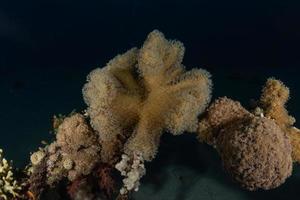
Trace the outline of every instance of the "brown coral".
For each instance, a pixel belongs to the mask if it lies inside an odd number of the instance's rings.
[[[46,187],[46,183],[47,167],[47,157],[44,157],[37,165],[33,167],[33,171],[29,179],[29,190],[31,195],[32,193],[33,198],[37,200],[40,199],[41,196],[43,192]]]
[[[98,184],[101,190],[105,195],[108,199],[112,199],[113,197],[114,192],[116,192],[116,181],[114,177],[113,176],[113,172],[115,169],[110,166],[110,165],[102,163],[98,168],[97,171],[98,179]]]
[[[295,127],[291,127],[291,128],[286,129],[286,131],[290,139],[290,140],[292,147],[292,156],[294,161],[300,163],[300,130]]]
[[[184,52],[183,44],[178,41],[170,41],[166,40],[161,32],[155,30],[149,34],[144,44],[140,50],[135,48],[130,50],[123,54],[116,57],[109,62],[106,67],[92,71],[88,77],[88,83],[84,86],[83,91],[84,99],[88,106],[88,113],[91,119],[92,126],[99,134],[102,146],[102,160],[105,162],[112,162],[117,152],[121,150],[126,138],[130,137],[125,146],[125,153],[132,155],[134,151],[141,153],[145,160],[149,161],[153,159],[156,153],[161,135],[163,130],[167,130],[176,135],[181,134],[184,130],[195,131],[197,126],[197,116],[204,110],[210,99],[211,93],[211,82],[209,73],[201,69],[196,69],[186,72],[182,63]]]
[[[87,124],[83,115],[76,113],[78,114],[75,114],[70,117],[65,118],[64,120],[58,128],[58,131],[56,137],[58,146],[60,146],[63,151],[68,152],[78,151],[78,150],[87,148],[87,147],[91,146],[97,142],[97,137],[94,133],[93,131],[88,124]]]
[[[292,145],[293,149],[292,156],[293,156],[293,160],[300,163],[300,130],[293,126],[295,122],[295,118],[289,115],[287,109],[286,111],[285,105],[289,98],[289,89],[280,81],[270,77],[267,81],[262,91],[262,94],[260,100],[261,107],[263,108],[265,116],[269,118],[274,119],[284,132],[290,137],[290,141]]]
[[[260,188],[265,189],[271,189],[280,185],[291,175],[292,169],[291,146],[288,138],[277,125],[274,121],[263,117],[255,117],[251,117],[242,119],[230,124],[222,129],[221,130],[217,139],[217,148],[219,152],[226,170],[230,173],[232,177],[244,187],[250,190],[255,190]]]
[[[71,116],[64,119],[64,120],[58,128],[56,138],[57,140],[48,146],[49,157],[47,161],[48,171],[48,183],[51,184],[54,182],[61,180],[66,175],[71,181],[74,180],[80,176],[89,174],[96,165],[96,164],[100,162],[100,147],[98,143],[98,139],[97,134],[94,133],[92,129],[87,123],[83,115],[77,113]]]
[[[198,138],[201,142],[205,142],[209,144],[214,145],[216,136],[217,136],[219,129],[223,127],[223,126],[234,122],[234,121],[248,116],[251,115],[246,109],[242,107],[240,103],[238,101],[234,101],[226,97],[223,97],[216,100],[210,105],[205,114],[204,118],[200,121],[197,132],[198,136]]]
[[[101,200],[100,196],[99,198],[97,198],[95,197],[95,193],[93,190],[93,183],[90,182],[88,178],[80,178],[82,179],[77,179],[72,182],[71,185],[68,186],[67,191],[72,200],[93,200],[97,199]]]
[[[198,130],[198,137],[200,141],[204,141],[215,146],[221,157],[225,168],[234,179],[247,189],[254,190],[259,188],[266,189],[274,188],[280,185],[290,175],[292,170],[291,147],[289,139],[286,135],[275,122],[262,116],[257,117],[241,106],[239,102],[223,97],[215,101],[208,109],[204,117],[200,122]]]

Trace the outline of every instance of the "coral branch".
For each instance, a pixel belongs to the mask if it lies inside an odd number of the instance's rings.
[[[8,200],[13,199],[21,199],[22,197],[21,191],[23,190],[22,185],[18,182],[14,176],[13,169],[9,162],[3,157],[3,151],[4,150],[0,149],[0,199]]]

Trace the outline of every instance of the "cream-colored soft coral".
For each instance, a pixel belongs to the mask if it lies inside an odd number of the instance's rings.
[[[88,82],[83,89],[83,94],[85,101],[89,106],[87,111],[91,119],[91,124],[96,131],[98,131],[102,148],[101,155],[103,162],[112,162],[120,148],[121,147],[120,140],[124,141],[129,135],[128,130],[138,121],[138,108],[143,94],[139,85],[137,78],[133,72],[136,64],[137,56],[137,49],[131,49],[124,54],[117,56],[107,64],[107,66],[103,68],[97,68],[90,73],[88,77]]]
[[[273,78],[269,78],[266,83],[262,91],[260,101],[260,105],[264,111],[264,115],[269,118],[274,119],[284,132],[289,136],[293,151],[292,152],[293,160],[300,163],[300,130],[293,126],[295,122],[295,118],[289,115],[285,105],[289,98],[289,89],[280,81]]]
[[[129,138],[125,145],[125,154],[132,155],[137,151],[145,160],[149,161],[153,159],[156,153],[163,130],[167,130],[173,134],[178,135],[185,131],[195,131],[197,127],[197,117],[206,107],[210,100],[212,83],[211,84],[210,75],[207,71],[200,69],[193,69],[187,72],[181,63],[184,55],[184,47],[182,43],[174,40],[168,41],[161,32],[155,30],[149,34],[146,40],[140,50],[135,48],[130,50],[123,54],[116,57],[109,62],[106,67],[92,71],[88,77],[88,83],[84,86],[83,91],[84,99],[88,106],[87,111],[91,119],[91,123],[93,127],[99,134],[102,147],[102,160],[110,163],[122,148],[122,144]]]

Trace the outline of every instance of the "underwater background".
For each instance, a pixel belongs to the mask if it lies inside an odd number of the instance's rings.
[[[212,73],[214,84],[213,97],[227,96],[240,101],[245,106],[249,105],[249,99],[259,97],[262,86],[268,77],[273,76],[283,81],[291,89],[291,98],[288,104],[288,110],[296,119],[300,119],[300,82],[299,78],[300,70],[300,2],[271,0],[261,1],[177,0],[151,0],[102,0],[86,1],[64,0],[23,1],[19,0],[1,0],[0,5],[0,121],[0,147],[4,149],[6,157],[18,167],[24,167],[29,160],[29,153],[34,151],[40,146],[42,140],[51,141],[54,135],[48,132],[51,128],[51,119],[54,114],[68,114],[74,109],[80,111],[86,108],[82,98],[81,89],[86,80],[86,76],[92,69],[103,66],[116,55],[134,46],[141,46],[147,34],[154,29],[158,29],[171,39],[177,39],[185,44],[186,52],[183,63],[187,66],[204,68]],[[242,189],[230,179],[222,168],[220,159],[214,149],[204,144],[199,144],[192,133],[175,137],[164,133],[158,155],[154,161],[147,164],[147,174],[142,180],[141,190],[134,195],[136,200],[220,200],[285,199],[300,198],[300,167],[295,165],[293,175],[279,188],[268,191],[249,192]],[[299,120],[295,126],[300,126]]]

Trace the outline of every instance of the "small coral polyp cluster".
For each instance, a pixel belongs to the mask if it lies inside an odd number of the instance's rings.
[[[0,166],[0,199],[46,199],[47,195],[52,194],[51,199],[95,200],[112,199],[123,200],[130,199],[132,192],[137,191],[140,184],[140,180],[146,173],[145,163],[153,160],[157,153],[161,136],[165,131],[177,136],[187,131],[195,133],[200,142],[204,142],[214,147],[220,155],[225,169],[231,177],[243,187],[249,190],[270,189],[280,186],[291,175],[293,162],[300,162],[300,131],[293,126],[295,119],[289,115],[285,107],[289,94],[288,88],[281,82],[272,78],[267,81],[262,92],[261,99],[257,101],[255,109],[247,110],[238,102],[225,97],[218,98],[210,105],[212,85],[210,74],[206,70],[196,68],[187,71],[182,63],[185,48],[181,42],[174,40],[167,40],[161,32],[155,30],[149,34],[141,48],[134,48],[112,59],[105,67],[95,69],[88,75],[87,82],[83,88],[83,96],[88,108],[84,111],[54,118],[53,128],[56,137],[53,142],[42,147],[30,156],[31,162],[23,173],[21,179],[13,175],[13,169],[2,156],[2,151],[0,151],[2,162]]]

